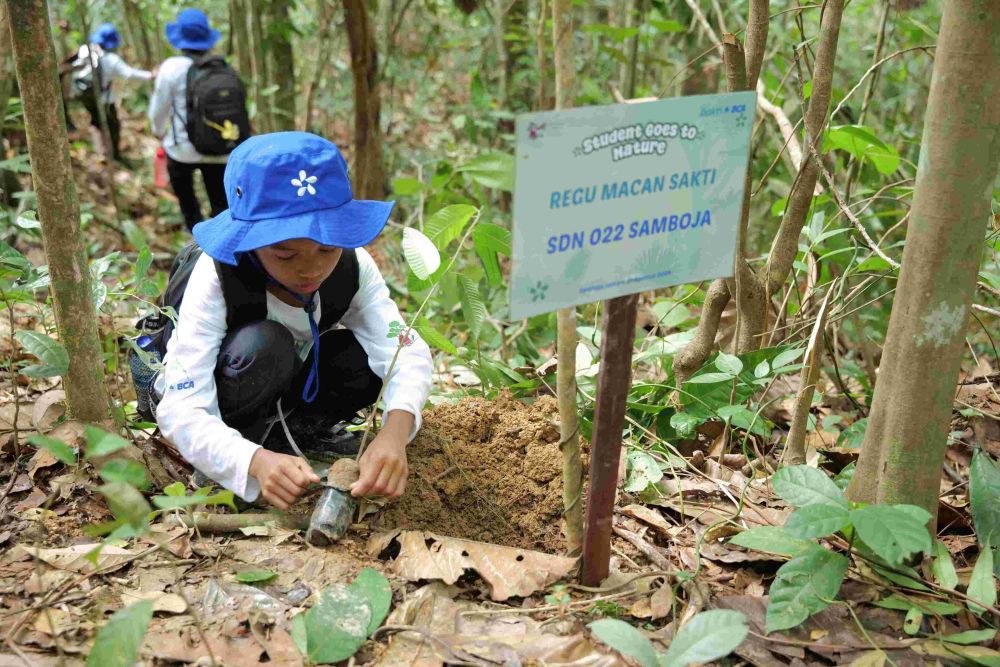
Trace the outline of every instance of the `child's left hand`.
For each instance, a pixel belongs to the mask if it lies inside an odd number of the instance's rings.
[[[366,448],[359,461],[360,477],[351,487],[351,495],[355,497],[368,496],[381,496],[395,498],[401,496],[405,489],[408,475],[408,468],[405,448],[413,423],[413,416],[407,412],[395,410],[389,413],[381,431]]]

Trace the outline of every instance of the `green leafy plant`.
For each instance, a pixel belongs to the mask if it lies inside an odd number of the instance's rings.
[[[812,540],[840,533],[863,555],[870,558],[876,571],[891,576],[899,576],[892,571],[907,571],[906,564],[912,555],[932,551],[932,540],[926,525],[931,517],[925,510],[911,505],[863,505],[849,502],[840,487],[820,470],[806,466],[793,466],[780,469],[771,479],[773,488],[785,501],[797,508],[789,517],[784,527],[756,527],[732,537],[731,544],[792,557],[779,569],[771,587],[766,622],[768,632],[796,627],[812,615],[826,608],[836,597],[849,565],[848,557],[822,547]]]
[[[99,630],[87,658],[87,667],[130,667],[136,663],[141,645],[153,613],[152,602],[147,600],[135,603],[114,613],[110,620]]]
[[[622,654],[633,659],[643,667],[683,667],[694,664],[702,664],[724,657],[732,652],[742,643],[749,631],[745,616],[740,612],[728,610],[712,610],[699,613],[675,634],[666,654],[659,654],[649,639],[638,630],[626,622],[614,619],[605,619],[593,622],[588,626],[596,638]]]

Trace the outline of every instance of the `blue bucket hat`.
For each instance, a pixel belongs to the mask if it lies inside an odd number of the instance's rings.
[[[109,22],[106,22],[99,25],[89,37],[90,42],[99,46],[103,49],[108,50],[117,48],[120,44],[120,36],[114,24]]]
[[[239,254],[291,239],[306,238],[322,245],[355,249],[370,243],[383,230],[395,202],[356,200],[353,196],[344,158],[333,143],[319,136],[304,132],[279,132],[250,137],[231,153],[224,173],[224,182],[229,208],[214,218],[195,225],[193,232],[196,241],[209,256],[226,264],[237,265]]]
[[[178,14],[176,22],[167,25],[165,31],[167,39],[171,45],[178,49],[205,50],[212,48],[221,36],[220,32],[211,28],[206,14],[202,10],[188,8],[183,10]]]

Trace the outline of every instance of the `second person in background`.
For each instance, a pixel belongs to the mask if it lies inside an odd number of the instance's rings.
[[[219,56],[210,55],[210,50],[220,38],[220,33],[212,28],[205,13],[197,9],[184,9],[178,14],[176,22],[166,25],[166,36],[171,45],[181,51],[181,55],[170,57],[160,66],[149,111],[152,134],[162,139],[168,160],[167,169],[171,187],[177,197],[182,215],[189,230],[204,218],[195,190],[194,173],[200,170],[209,200],[211,218],[228,208],[222,178],[229,153],[251,134],[246,105],[245,88],[238,74]]]

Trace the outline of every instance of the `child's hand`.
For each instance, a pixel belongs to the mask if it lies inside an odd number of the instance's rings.
[[[374,438],[364,452],[359,462],[360,470],[360,477],[350,488],[352,496],[382,496],[395,498],[401,496],[405,489],[408,472],[407,458],[405,451],[406,440],[384,431]]]
[[[282,510],[287,510],[311,483],[320,483],[320,479],[312,470],[305,461],[298,457],[273,452],[260,447],[251,459],[249,474],[257,480],[261,488],[261,493],[268,502]]]

